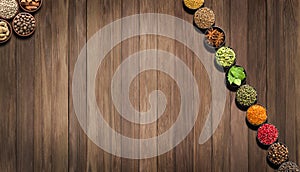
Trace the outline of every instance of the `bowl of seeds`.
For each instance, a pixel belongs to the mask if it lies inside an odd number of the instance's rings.
[[[222,67],[223,67],[224,71],[227,71],[231,66],[235,64],[236,60],[236,55],[233,49],[232,48],[223,46],[224,47],[219,48],[215,54],[215,58],[218,65]]]
[[[36,26],[36,21],[34,17],[30,14],[26,12],[21,12],[23,13],[19,13],[13,20],[12,25],[14,31],[18,36],[25,37],[32,35],[34,33]]]
[[[195,12],[194,17],[194,24],[200,29],[204,30],[209,28],[213,26],[215,22],[215,16],[214,12],[210,9],[206,7],[204,7],[199,9]]]
[[[278,169],[278,172],[300,172],[300,169],[297,165],[297,164],[291,161],[287,161],[289,162],[282,163]]]
[[[277,142],[279,136],[279,132],[277,128],[274,125],[267,123],[260,126],[257,131],[257,138],[260,144],[262,144],[264,146],[269,146],[276,142]]]
[[[211,47],[218,49],[223,46],[225,45],[225,33],[221,28],[214,26],[206,30],[205,35],[205,43],[206,43]]]
[[[196,10],[202,6],[203,6],[204,2],[204,0],[183,0],[184,6],[190,10]]]
[[[255,127],[257,127],[263,124],[267,121],[267,112],[266,108],[261,105],[257,104],[250,106],[247,111],[246,116],[246,120],[247,118],[248,123]]]
[[[7,19],[5,20],[11,19],[16,16],[16,15],[19,11],[19,6],[16,0],[0,0],[0,18]]]
[[[23,10],[30,13],[33,13],[37,11],[41,8],[42,4],[42,0],[18,0],[21,8]]]
[[[277,143],[272,144],[268,149],[267,153],[267,157],[268,161],[274,165],[275,167],[280,165],[285,162],[288,161],[288,150],[287,146],[282,143],[277,142]]]
[[[0,43],[4,43],[8,41],[11,37],[12,33],[12,29],[10,24],[5,20],[0,19]]]
[[[237,91],[235,100],[238,108],[245,111],[251,106],[255,104],[256,104],[257,100],[257,93],[255,89],[251,86],[247,84],[246,85],[242,85]]]

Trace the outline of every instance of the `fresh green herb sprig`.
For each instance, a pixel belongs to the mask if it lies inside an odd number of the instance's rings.
[[[242,82],[246,77],[246,75],[245,71],[243,67],[236,66],[232,66],[229,70],[227,77],[228,80],[231,86],[233,83],[236,84],[237,86],[241,86]]]
[[[217,51],[215,57],[216,55],[216,60],[219,65],[223,67],[229,67],[231,66],[235,63],[236,57],[234,50],[228,47],[224,47],[226,46],[219,48]]]

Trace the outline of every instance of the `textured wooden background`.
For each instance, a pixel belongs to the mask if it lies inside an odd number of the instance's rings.
[[[180,102],[180,94],[175,82],[166,74],[156,71],[142,72],[131,85],[133,91],[130,98],[133,105],[142,112],[148,109],[148,93],[156,89],[161,89],[167,96],[168,106],[163,117],[152,125],[135,125],[123,119],[113,107],[110,97],[110,80],[118,66],[127,56],[142,49],[159,48],[177,54],[192,70],[197,79],[200,90],[209,90],[199,93],[203,101],[195,127],[183,142],[171,151],[156,158],[140,160],[133,160],[116,157],[106,153],[89,140],[80,127],[74,112],[71,93],[73,69],[79,52],[88,39],[103,26],[117,19],[134,14],[150,12],[170,14],[192,23],[192,16],[184,11],[181,0],[50,0],[45,0],[43,7],[36,15],[38,27],[33,37],[23,40],[12,37],[11,41],[0,47],[0,172],[24,171],[51,171],[55,172],[70,171],[185,171],[225,171],[240,172],[273,171],[265,161],[266,151],[259,148],[255,140],[255,131],[249,129],[245,123],[245,113],[236,108],[233,93],[227,92],[226,108],[220,124],[212,138],[202,146],[197,143],[201,128],[206,117],[200,114],[205,114],[209,108],[211,93],[207,75],[201,63],[190,50],[174,40],[155,36],[142,36],[129,39],[116,47],[107,56],[97,75],[97,99],[100,109],[106,114],[104,117],[114,129],[127,136],[138,138],[145,138],[158,135],[167,130],[176,119]],[[216,24],[227,32],[227,43],[236,50],[239,64],[245,66],[248,74],[248,82],[256,88],[259,94],[259,103],[266,105],[269,113],[269,121],[280,129],[280,140],[286,143],[290,152],[290,159],[300,164],[300,25],[300,0],[206,0],[205,5],[215,11],[217,20]],[[179,26],[173,25],[174,33]]]

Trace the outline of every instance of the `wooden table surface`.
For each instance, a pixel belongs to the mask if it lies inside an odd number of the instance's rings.
[[[157,157],[139,160],[133,160],[114,156],[101,149],[88,138],[80,126],[74,111],[72,96],[72,78],[78,54],[88,39],[101,28],[113,21],[129,15],[141,13],[162,13],[172,15],[192,23],[194,17],[185,11],[180,0],[52,0],[45,0],[41,9],[35,16],[38,22],[35,34],[28,39],[12,38],[8,43],[0,46],[0,172],[51,171],[55,172],[72,171],[130,171],[178,171],[182,172],[197,171],[224,171],[241,172],[274,171],[266,162],[266,152],[256,144],[256,132],[248,128],[245,122],[245,112],[239,110],[234,103],[234,93],[227,91],[226,107],[220,123],[214,135],[204,144],[198,144],[198,138],[210,107],[211,92],[207,72],[191,50],[174,40],[160,36],[150,35],[133,37],[116,46],[106,57],[97,74],[95,91],[99,108],[103,112],[105,120],[118,132],[129,137],[146,138],[159,135],[168,129],[176,119],[180,106],[180,93],[175,81],[163,72],[157,71],[145,71],[132,81],[130,97],[133,106],[140,111],[145,111],[150,108],[148,102],[149,92],[159,89],[165,93],[168,103],[164,116],[150,125],[134,124],[121,117],[112,104],[110,89],[110,81],[118,66],[129,55],[144,49],[158,48],[178,55],[192,71],[198,83],[201,100],[200,110],[195,126],[186,138],[172,150]],[[300,19],[300,0],[205,0],[205,6],[212,8],[216,14],[216,25],[222,27],[226,33],[226,43],[237,52],[237,63],[245,67],[248,75],[247,82],[255,87],[258,93],[258,102],[266,106],[269,114],[269,121],[277,126],[280,132],[279,140],[288,146],[290,159],[300,164]],[[174,24],[171,29],[175,32],[182,27]],[[115,30],[112,35],[121,33]],[[119,149],[130,149],[125,146]]]

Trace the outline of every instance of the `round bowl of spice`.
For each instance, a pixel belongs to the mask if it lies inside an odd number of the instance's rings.
[[[225,33],[221,28],[214,26],[206,30],[205,35],[205,42],[210,46],[217,49],[223,46],[224,46],[225,42]]]
[[[235,100],[238,107],[242,110],[246,110],[251,106],[255,104],[256,104],[257,100],[257,93],[255,89],[251,86],[247,84],[246,85],[242,85],[237,91]]]
[[[185,6],[186,7],[191,10],[196,10],[201,7],[204,3],[204,0],[183,0],[183,2]]]
[[[234,65],[230,67],[228,71],[227,69],[226,76],[226,85],[229,90],[233,91],[237,91],[242,85],[246,84],[246,79],[247,75],[245,70],[242,66],[236,65]]]
[[[276,142],[278,139],[279,134],[278,130],[274,125],[267,123],[260,126],[257,132],[257,138],[259,142],[260,143],[265,146],[269,146]]]
[[[6,19],[9,20],[7,19],[12,19],[17,14],[19,10],[19,8],[18,4],[16,0],[0,0],[0,18]]]
[[[267,121],[267,113],[266,108],[260,105],[256,104],[251,106],[250,106],[248,110],[247,111],[246,118],[250,125],[255,126],[255,127],[259,126]]]
[[[10,24],[7,21],[0,19],[0,43],[4,43],[8,41],[11,37],[12,33],[12,29]]]
[[[207,29],[213,26],[215,22],[215,16],[214,12],[210,9],[206,7],[204,7],[199,9],[195,12],[194,17],[194,22],[199,29]]]
[[[41,8],[42,4],[43,1],[41,0],[18,0],[21,8],[23,8],[21,9],[27,12],[32,13],[33,13],[37,11]]]
[[[220,48],[216,51],[215,55],[216,61],[218,65],[224,68],[224,70],[226,70],[230,68],[231,66],[235,64],[236,60],[236,55],[233,49],[229,47],[224,46]]]
[[[42,5],[42,0],[18,0],[20,5],[21,9],[27,12],[33,13],[34,12],[38,11]]]
[[[25,12],[21,12],[23,13],[20,13],[14,18],[12,23],[13,29],[17,35],[22,36],[20,37],[25,37],[29,36],[34,33],[36,26],[36,21],[34,17],[30,14]]]
[[[282,163],[278,169],[278,172],[300,172],[300,169],[297,165],[297,164],[291,161],[287,161],[289,162]]]
[[[278,166],[287,161],[288,161],[288,150],[287,146],[282,143],[273,143],[268,149],[267,154],[267,158],[269,162],[278,167]]]

